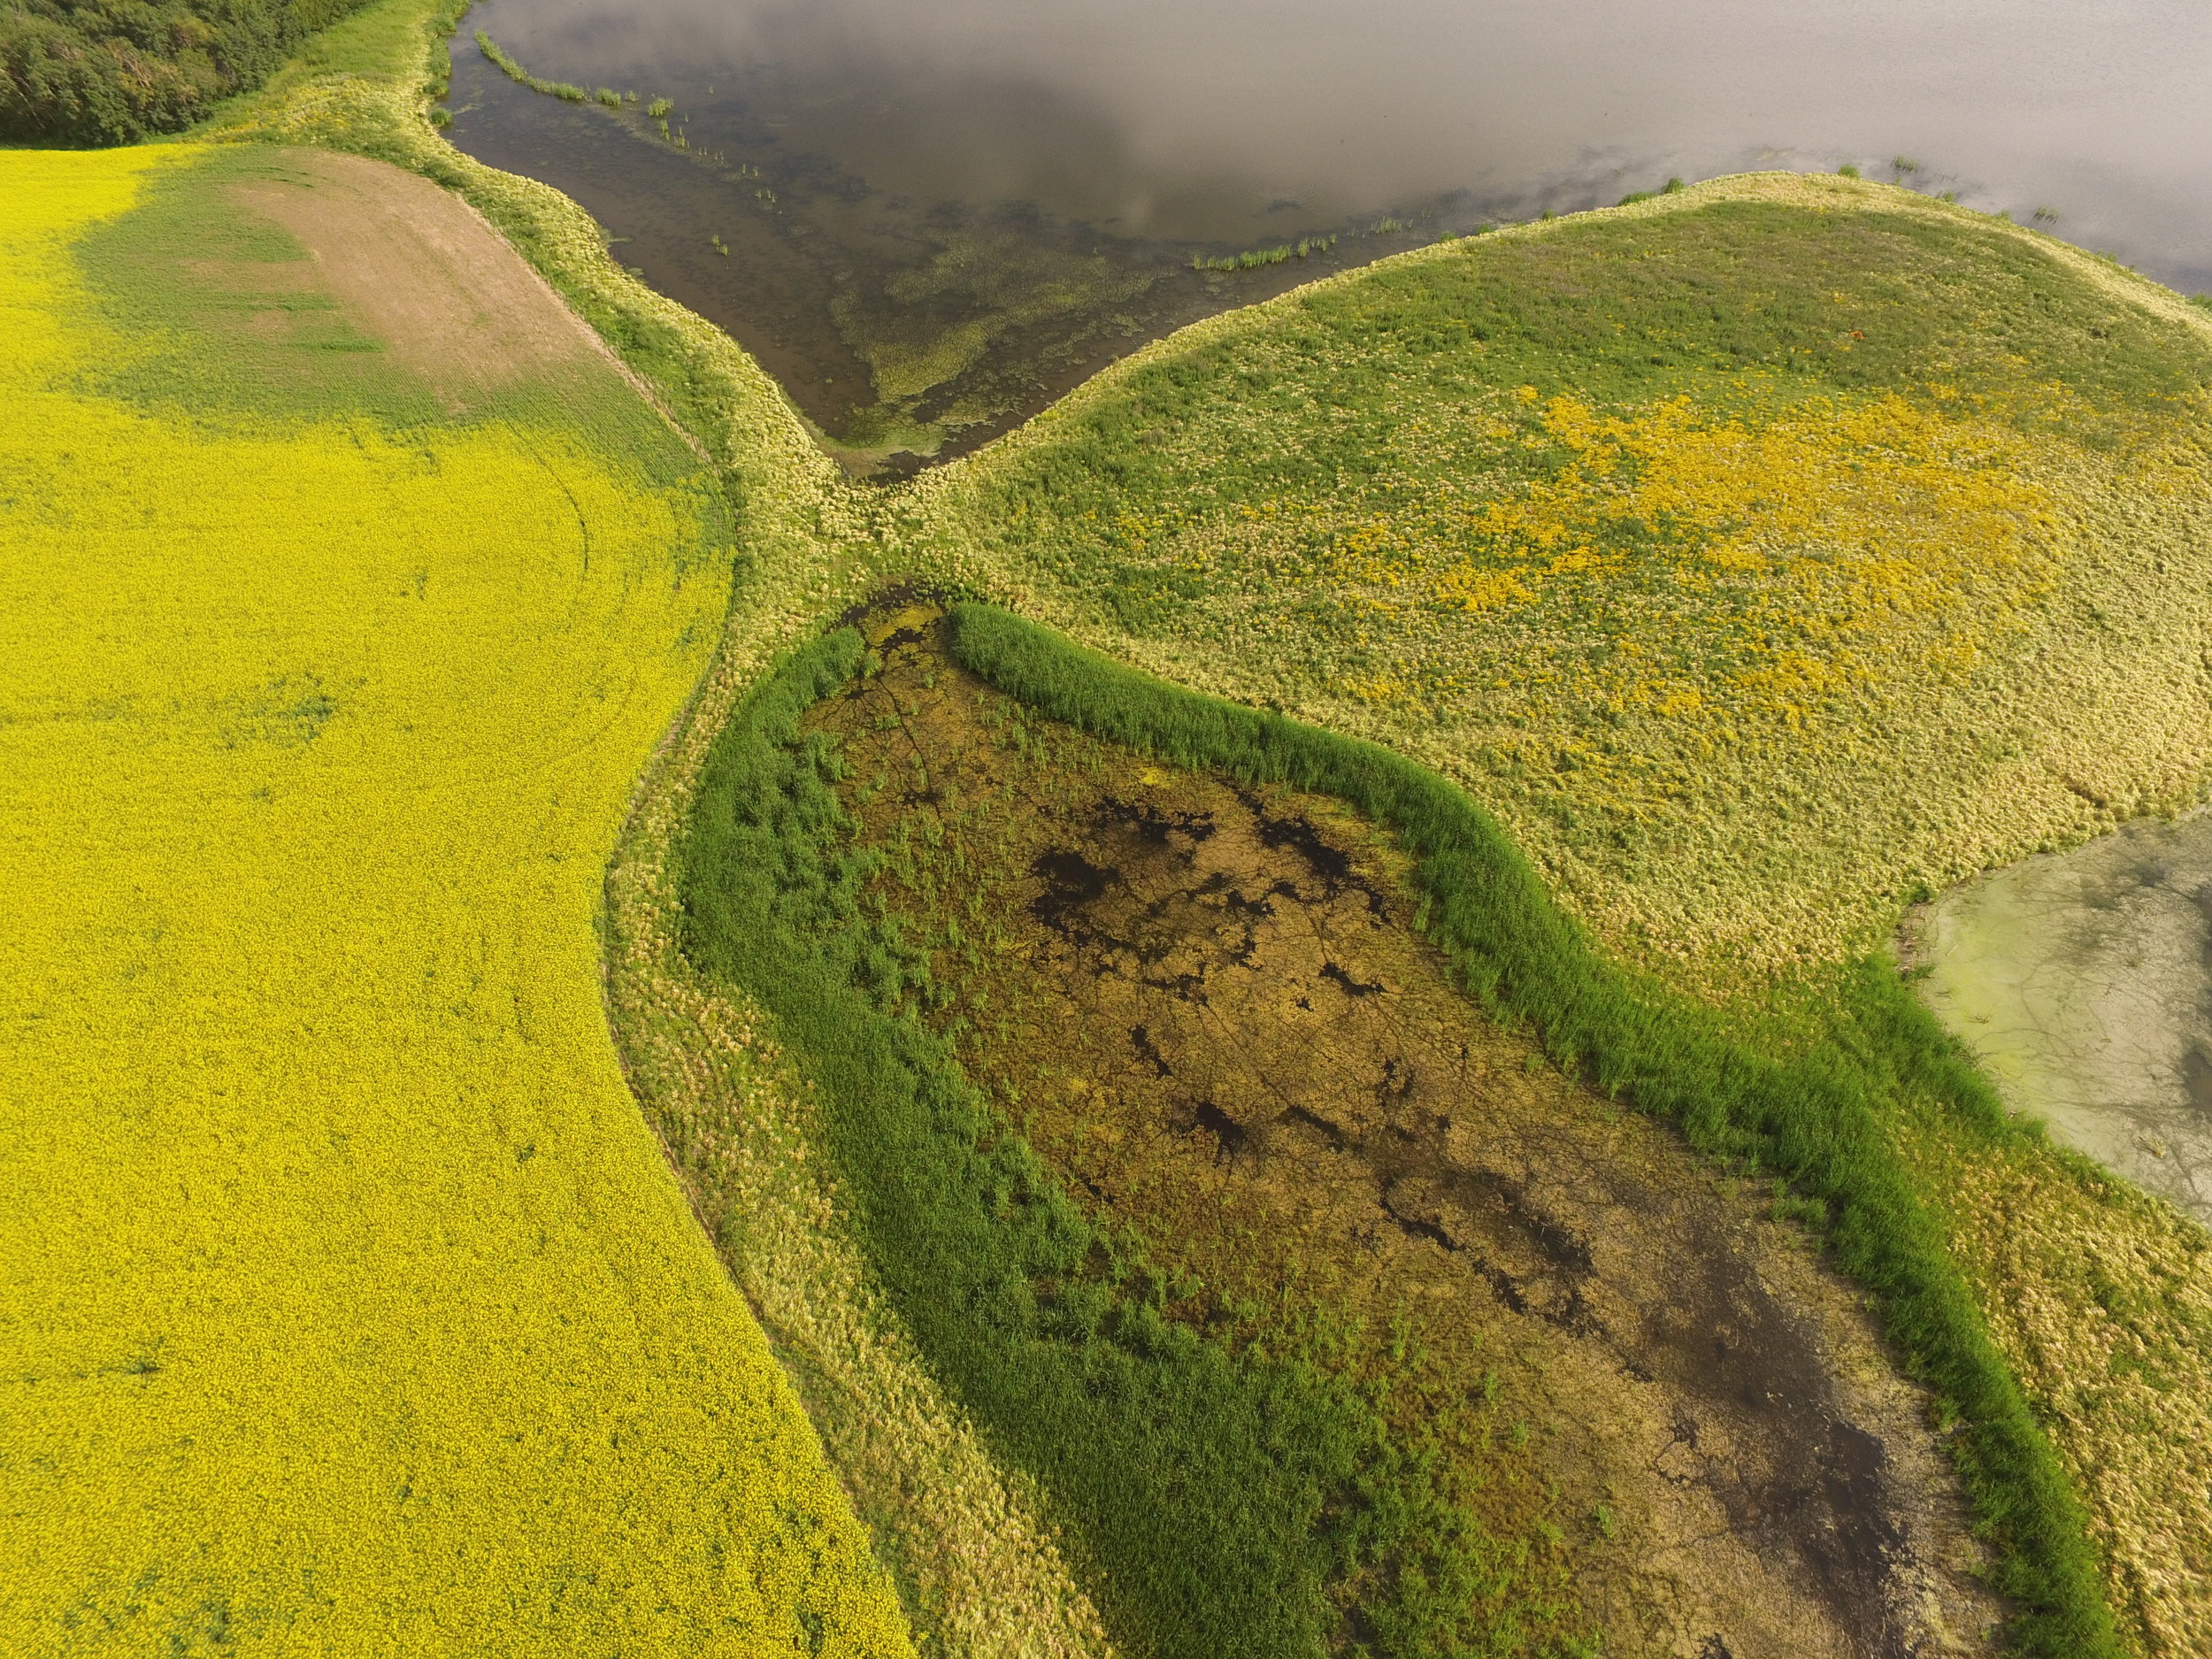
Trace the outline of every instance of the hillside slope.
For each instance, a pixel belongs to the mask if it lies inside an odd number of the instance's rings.
[[[1901,895],[2197,795],[2212,749],[2212,684],[2199,657],[2212,616],[2201,569],[2212,554],[2212,316],[2061,243],[1884,186],[1778,174],[1720,180],[1633,208],[1525,227],[1402,257],[1194,327],[1107,372],[1027,431],[932,480],[931,505],[1033,603],[1179,675],[1380,737],[1438,765],[1494,804],[1577,907],[1621,949],[1717,985],[1849,952],[1879,938]]]

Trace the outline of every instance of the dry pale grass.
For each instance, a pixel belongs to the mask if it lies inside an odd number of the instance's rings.
[[[2108,1585],[2125,1633],[2142,1654],[2176,1659],[2212,1652],[2212,1238],[2175,1210],[2074,1157],[2047,1148],[1966,1146],[1942,1122],[1922,1119],[1907,1126],[1908,1146],[1949,1218],[1953,1251],[1978,1294],[1994,1336],[2029,1393],[2060,1455],[2082,1490],[2108,1555]]]

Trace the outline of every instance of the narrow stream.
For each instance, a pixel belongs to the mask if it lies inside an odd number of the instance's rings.
[[[2045,1118],[2055,1137],[2212,1224],[2212,813],[2200,812],[2175,822],[2134,825],[2068,853],[2037,856],[1955,889],[1933,903],[1916,926],[1912,954],[1930,966],[1922,988],[1932,1010],[1974,1051],[2011,1108]]]

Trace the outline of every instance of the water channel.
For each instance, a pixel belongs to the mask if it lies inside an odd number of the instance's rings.
[[[2138,823],[2068,853],[2038,856],[1955,888],[1935,902],[1909,932],[1909,952],[1929,967],[1922,990],[1942,1021],[1968,1044],[2011,1108],[2044,1118],[2055,1137],[2212,1224],[2212,811],[2176,821]]]
[[[1613,202],[1627,192],[1757,166],[1862,170],[2045,227],[2192,292],[2212,282],[2212,8],[2184,0],[1839,0],[1817,8],[1777,0],[943,0],[926,7],[849,0],[480,0],[455,41],[451,137],[480,159],[556,184],[606,225],[626,265],[741,339],[856,465],[910,466],[998,433],[1132,346],[1201,316],[1454,231]],[[472,42],[480,29],[530,75],[598,96],[571,102],[511,81]]]

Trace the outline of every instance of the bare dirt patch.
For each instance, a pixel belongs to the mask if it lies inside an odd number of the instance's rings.
[[[1898,1376],[1854,1294],[1757,1192],[1714,1175],[1667,1128],[1594,1096],[1461,995],[1418,932],[1405,856],[1335,802],[1164,767],[1030,715],[949,662],[931,610],[908,606],[864,619],[885,666],[815,710],[852,768],[844,790],[864,841],[886,855],[875,891],[930,949],[933,976],[953,994],[935,1018],[975,1078],[1084,1202],[1141,1235],[1181,1277],[1174,1313],[1234,1339],[1294,1310],[1324,1310],[1356,1335],[1342,1363],[1439,1435],[1461,1493],[1497,1536],[1547,1539],[1572,1557],[1575,1590],[1612,1653],[1743,1659],[1985,1651],[1998,1609],[1968,1577],[1978,1558],[1923,1396]]]
[[[304,149],[287,153],[287,173],[231,186],[233,200],[275,222],[304,245],[313,263],[315,284],[334,296],[358,327],[386,348],[393,358],[451,398],[503,386],[553,367],[588,360],[613,361],[595,335],[495,231],[463,201],[423,178],[366,157]]]

